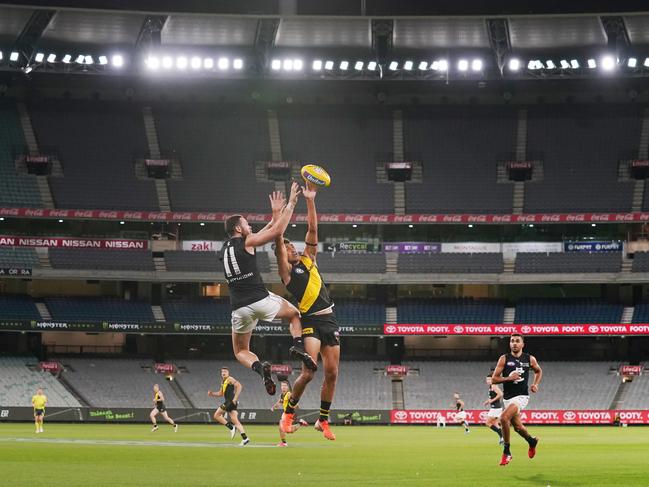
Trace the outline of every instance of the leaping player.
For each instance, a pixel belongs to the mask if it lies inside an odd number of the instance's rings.
[[[528,458],[534,458],[539,438],[530,435],[521,420],[520,413],[527,405],[529,401],[529,392],[536,393],[539,388],[543,373],[535,357],[523,352],[524,340],[521,334],[511,334],[510,339],[510,353],[501,356],[498,361],[492,377],[492,384],[503,384],[504,391],[504,410],[501,416],[502,432],[504,447],[500,465],[504,466],[511,462],[512,456],[510,450],[510,427],[513,425],[515,431],[526,440],[529,446],[528,453]],[[535,375],[533,384],[528,388],[529,373],[530,369],[534,371]]]
[[[293,345],[290,349],[290,353],[301,360],[306,368],[317,370],[316,362],[304,351],[299,311],[286,300],[267,290],[257,266],[256,255],[256,248],[272,241],[283,234],[292,216],[301,188],[293,181],[288,204],[281,192],[274,192],[270,197],[272,216],[271,222],[255,234],[245,218],[240,215],[232,215],[225,220],[225,228],[228,238],[224,244],[221,256],[230,293],[233,350],[238,361],[261,376],[268,394],[275,395],[276,387],[271,375],[271,366],[269,362],[261,362],[256,354],[249,349],[252,332],[259,320],[271,321],[277,317],[290,321],[290,332],[293,337]]]

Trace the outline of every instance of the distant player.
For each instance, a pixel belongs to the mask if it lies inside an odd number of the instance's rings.
[[[158,431],[158,427],[156,418],[159,413],[167,422],[173,426],[174,432],[177,432],[178,426],[173,419],[168,416],[164,402],[164,395],[160,389],[159,384],[154,384],[153,388],[154,394],[153,398],[154,406],[150,414],[150,418],[153,425],[152,432]]]
[[[459,393],[455,392],[454,396],[456,411],[456,420],[459,424],[461,422],[464,428],[466,434],[470,434],[469,424],[466,419],[467,415],[465,408],[465,403],[460,397]]]
[[[47,397],[43,394],[43,390],[39,388],[34,396],[32,396],[32,403],[34,411],[35,433],[43,433],[43,424],[45,412],[45,408],[47,404]]]
[[[510,426],[513,426],[515,431],[527,441],[529,446],[528,453],[529,458],[534,458],[539,438],[531,437],[520,419],[520,413],[527,405],[529,401],[529,391],[537,393],[542,377],[542,371],[535,357],[523,352],[524,340],[520,334],[511,334],[510,339],[510,353],[500,356],[492,377],[492,384],[503,383],[504,392],[504,409],[501,415],[502,432],[504,447],[500,465],[505,466],[511,461],[512,457],[510,450]],[[535,372],[534,383],[528,388],[529,372],[531,368]]]
[[[308,367],[317,369],[316,364],[304,350],[299,311],[286,300],[268,291],[265,286],[257,266],[256,255],[256,248],[272,241],[284,232],[292,216],[300,190],[297,184],[293,182],[288,203],[287,204],[281,192],[274,192],[270,197],[272,212],[272,221],[257,233],[253,233],[251,227],[243,216],[235,215],[228,217],[225,222],[225,228],[228,238],[224,244],[221,256],[230,294],[233,350],[238,361],[245,366],[252,369],[262,377],[267,393],[274,396],[277,387],[272,379],[270,363],[260,361],[257,355],[250,351],[250,343],[252,332],[259,320],[270,321],[279,318],[290,321],[290,332],[293,337],[293,345],[290,349],[291,355],[298,357]]]
[[[503,393],[501,389],[492,383],[492,376],[488,375],[486,378],[486,382],[489,387],[488,393],[489,397],[484,403],[485,406],[489,406],[489,410],[486,418],[485,425],[495,432],[499,437],[499,444],[503,444],[502,431],[500,424],[500,415],[502,414],[503,406],[502,397],[503,399]]]
[[[223,397],[224,401],[215,412],[213,417],[216,421],[225,426],[230,432],[230,438],[233,438],[238,430],[242,439],[240,446],[245,446],[250,442],[241,423],[238,418],[238,399],[243,388],[242,384],[232,377],[227,367],[221,367],[221,374],[222,381],[220,390],[216,392],[208,391],[208,397]],[[229,415],[229,420],[225,419],[225,414]]]
[[[436,426],[438,428],[442,427],[445,428],[446,426],[446,417],[444,413],[442,412],[440,412],[437,417]]]
[[[286,408],[290,397],[290,387],[288,381],[282,381],[280,384],[280,388],[281,392],[280,397],[271,407],[271,411],[273,411],[277,408],[281,408],[283,412]],[[279,427],[280,443],[277,444],[278,447],[287,447],[286,434],[289,433],[294,433],[302,426],[307,426],[308,424],[304,419],[300,419],[297,424],[294,424],[286,431],[282,428],[281,421]]]
[[[325,438],[335,441],[335,436],[329,425],[329,415],[335,392],[340,356],[339,328],[333,309],[334,305],[319,271],[316,261],[318,241],[318,227],[315,201],[316,189],[309,184],[301,189],[307,205],[307,230],[304,253],[299,254],[292,243],[281,235],[276,238],[275,247],[279,274],[285,286],[297,301],[302,317],[302,331],[306,352],[316,360],[321,354],[324,367],[324,380],[321,390],[320,417],[315,424],[315,429],[322,432]],[[295,409],[308,383],[313,379],[314,370],[304,365],[300,375],[294,383],[281,425],[287,432],[294,421]]]

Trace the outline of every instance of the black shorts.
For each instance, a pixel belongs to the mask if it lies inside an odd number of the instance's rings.
[[[166,411],[166,408],[163,402],[159,402],[157,403],[156,404],[156,408],[160,414]]]
[[[227,401],[219,406],[219,408],[226,412],[230,412],[238,410],[237,409],[237,403],[232,401]]]
[[[38,417],[39,416],[43,416],[44,414],[44,409],[34,409],[34,415]]]
[[[323,346],[340,346],[339,333],[339,329],[334,312],[329,314],[321,315],[312,315],[302,316],[301,320],[302,324],[302,334],[303,338],[313,337],[319,340]]]

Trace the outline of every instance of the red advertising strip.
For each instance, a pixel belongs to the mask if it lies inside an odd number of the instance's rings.
[[[388,365],[385,369],[387,375],[392,376],[404,376],[408,374],[409,366],[399,365]]]
[[[527,424],[613,424],[618,415],[620,423],[633,424],[649,424],[649,410],[525,410],[520,413],[522,421]],[[440,415],[444,416],[447,423],[457,422],[457,411],[453,410],[391,410],[391,424],[437,424]],[[487,417],[488,410],[466,410],[466,421],[475,424],[484,423]]]
[[[620,367],[620,373],[621,375],[630,376],[637,376],[642,375],[643,369],[645,367],[638,365],[624,365]]]
[[[384,324],[384,335],[508,335],[514,333],[519,333],[523,335],[566,335],[579,336],[590,335],[594,336],[609,335],[613,336],[624,335],[649,335],[649,324],[535,324],[515,325],[493,324]]]
[[[58,372],[61,368],[61,364],[58,362],[40,362],[39,366],[42,371]]]
[[[174,364],[166,363],[155,363],[154,368],[156,373],[174,373],[175,369],[175,368]]]
[[[274,364],[272,365],[271,366],[271,373],[282,375],[290,375],[292,371],[292,367],[291,365],[279,364]]]
[[[559,213],[514,215],[510,214],[412,214],[406,215],[384,214],[318,214],[321,223],[415,224],[460,224],[464,223],[485,224],[562,223],[612,223],[649,221],[649,212],[638,212],[634,213]],[[221,212],[168,212],[50,209],[16,208],[0,208],[0,217],[89,219],[106,220],[193,222],[222,222],[229,214]],[[244,215],[249,222],[264,223],[270,221],[270,213],[251,213]],[[292,222],[306,222],[306,214],[293,215]]]
[[[0,247],[6,246],[13,247],[39,247],[62,248],[89,248],[122,250],[127,249],[148,249],[149,245],[149,240],[117,239],[90,239],[78,238],[56,237],[31,237],[9,236],[0,236]]]

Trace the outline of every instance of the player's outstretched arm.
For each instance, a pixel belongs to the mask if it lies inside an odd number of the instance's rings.
[[[307,183],[306,187],[302,187],[302,193],[306,201],[307,209],[307,233],[305,239],[305,247],[304,254],[308,256],[313,261],[315,261],[317,252],[318,238],[318,224],[317,213],[315,203],[315,199],[317,191],[311,183]]]
[[[278,273],[284,285],[288,285],[291,279],[291,266],[288,260],[288,257],[285,245],[284,244],[284,237],[281,233],[275,240],[275,254],[277,262],[278,268]]]
[[[283,193],[280,191],[275,191],[269,195],[269,199],[271,203],[271,211],[272,213],[270,222],[260,230],[260,232],[270,228],[276,224],[278,220],[282,210],[286,204]],[[277,201],[277,204],[274,204],[274,201]]]
[[[534,381],[530,389],[534,393],[538,392],[539,385],[542,379],[543,372],[536,359],[534,356],[530,356],[530,368],[534,371],[535,375]]]
[[[207,395],[210,397],[219,397],[223,396],[223,394],[222,390],[215,392],[208,390]]]
[[[273,241],[280,235],[284,233],[293,214],[301,188],[293,181],[289,200],[283,210],[280,209],[284,202],[283,195],[281,199],[276,197],[275,192],[271,197],[271,207],[274,214],[279,206],[281,213],[276,223],[271,226],[268,226],[256,233],[249,234],[246,238],[245,246],[249,248],[256,247],[266,244]]]

